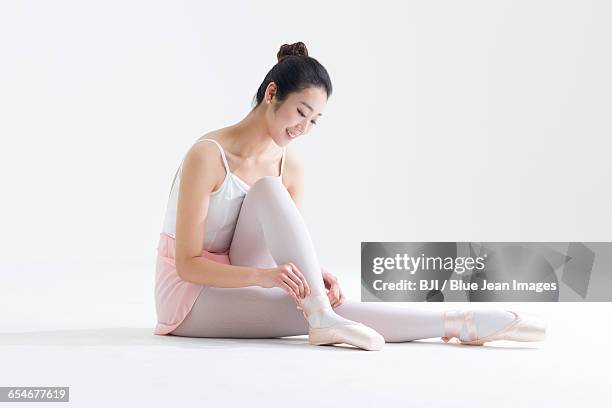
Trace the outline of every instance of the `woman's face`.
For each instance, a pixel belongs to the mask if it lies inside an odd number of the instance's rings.
[[[277,145],[282,146],[286,146],[293,140],[308,133],[313,127],[317,126],[327,102],[327,96],[324,89],[316,87],[309,87],[298,92],[294,92],[289,95],[285,101],[279,104],[273,96],[270,104],[265,101],[275,94],[275,88],[274,83],[270,83],[268,89],[271,95],[266,94],[263,103],[269,106],[266,113],[270,132]]]

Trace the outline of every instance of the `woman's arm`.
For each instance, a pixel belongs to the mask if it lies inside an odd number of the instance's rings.
[[[176,224],[176,252],[175,256],[176,270],[180,278],[186,281],[207,286],[227,288],[241,287],[258,285],[261,278],[261,270],[257,268],[228,265],[210,260],[201,256],[205,235],[205,222],[209,208],[210,194],[215,187],[216,181],[220,176],[218,148],[211,143],[200,143],[193,146],[185,157],[179,191]]]

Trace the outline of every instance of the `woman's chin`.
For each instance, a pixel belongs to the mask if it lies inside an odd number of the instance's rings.
[[[290,144],[290,140],[285,139],[287,138],[282,138],[282,136],[280,139],[274,140],[277,146],[281,147],[285,147],[289,145]]]

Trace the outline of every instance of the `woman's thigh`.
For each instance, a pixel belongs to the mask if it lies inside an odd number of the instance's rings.
[[[229,251],[229,258],[232,265],[245,266],[260,268],[271,268],[277,265],[267,246],[266,239],[262,229],[259,211],[266,206],[263,201],[274,199],[274,197],[267,197],[266,192],[270,191],[262,184],[264,180],[258,180],[247,193],[243,201],[234,232]],[[258,194],[254,194],[256,189],[262,191],[257,191]]]
[[[229,288],[205,287],[196,301],[192,309],[180,326],[172,332],[173,335],[191,337],[267,338],[308,334],[308,325],[301,312],[297,308],[292,298],[279,288],[269,288],[253,287]]]

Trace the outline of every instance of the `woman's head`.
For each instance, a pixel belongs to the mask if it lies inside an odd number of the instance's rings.
[[[291,134],[296,137],[308,133],[316,124],[320,117],[332,92],[332,84],[326,69],[315,59],[309,56],[305,45],[301,41],[290,45],[283,44],[277,54],[277,63],[267,74],[259,87],[255,97],[253,110],[260,108],[264,110],[267,125],[271,134],[277,145],[284,146],[292,140]]]

